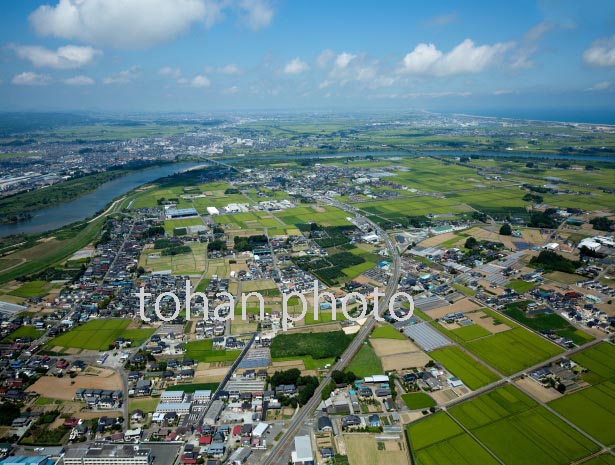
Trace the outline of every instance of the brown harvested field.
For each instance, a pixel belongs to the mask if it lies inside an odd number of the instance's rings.
[[[566,284],[573,284],[580,281],[587,279],[579,275],[556,271],[557,272],[548,273],[544,275],[547,279],[555,281],[559,283]]]
[[[288,370],[294,368],[304,371],[305,367],[302,360],[288,360],[290,361],[272,362],[272,366],[268,369],[268,373],[273,373],[276,371],[284,370]]]
[[[454,303],[454,304],[443,307],[436,308],[425,312],[432,318],[441,318],[449,313],[456,312],[460,312],[464,313],[482,308],[477,304],[467,298],[462,298]]]
[[[51,376],[43,376],[27,389],[26,391],[35,392],[44,397],[61,400],[72,400],[78,388],[94,389],[121,390],[122,384],[120,375],[110,370],[100,370],[102,373],[97,376],[80,375],[72,379],[68,377],[59,378]]]
[[[516,380],[514,384],[518,385],[520,388],[528,392],[539,400],[543,402],[548,402],[556,399],[562,396],[556,389],[550,388],[547,389],[540,385],[535,381],[528,377],[524,377],[526,378]]]
[[[467,313],[466,317],[470,318],[473,322],[479,325],[493,334],[502,332],[510,329],[510,327],[504,323],[494,324],[494,319],[490,316],[481,311],[474,311],[476,312]]]
[[[258,324],[257,322],[247,323],[241,322],[235,323],[234,321],[231,325],[231,334],[238,335],[247,333],[251,333],[257,330]]]
[[[420,352],[413,353],[410,353],[395,355],[381,357],[381,361],[384,371],[398,371],[409,368],[422,367],[430,360],[426,353]]]
[[[344,439],[346,443],[346,450],[349,460],[350,465],[409,465],[410,463],[408,451],[404,440],[394,441],[380,441],[384,443],[390,442],[392,445],[385,445],[384,450],[378,450],[378,443],[373,435],[366,436],[365,434],[357,433],[344,434]]]
[[[533,245],[543,245],[548,238],[548,235],[544,234],[541,234],[539,230],[529,229],[525,229],[521,231],[523,238],[527,242],[531,243]]]
[[[242,281],[242,292],[246,293],[254,291],[257,291],[265,289],[277,289],[276,283],[271,279],[264,280],[260,280]]]
[[[381,360],[384,371],[401,370],[405,368],[420,367],[424,366],[430,360],[429,356],[422,351],[418,346],[409,340],[400,340],[372,338],[370,342],[376,354]]]
[[[400,420],[402,424],[406,425],[410,423],[420,419],[424,417],[424,415],[419,411],[416,411],[412,412],[400,413]]]
[[[410,340],[385,339],[379,338],[370,338],[370,343],[379,357],[398,354],[416,352],[423,352],[420,348]]]
[[[446,233],[427,238],[423,241],[418,244],[422,247],[431,247],[436,246],[442,243],[457,237],[456,233],[450,232],[451,233]],[[463,237],[459,240],[464,239]]]
[[[195,371],[194,383],[205,383],[218,382],[222,380],[228,371],[230,367],[214,367],[207,363],[199,363]]]
[[[23,303],[27,300],[22,297],[14,296],[6,294],[4,295],[0,295],[0,301],[1,301],[14,304],[18,304],[18,305]]]
[[[440,391],[435,391],[430,393],[431,396],[438,404],[447,402],[454,399],[459,397],[460,396],[456,394],[456,392],[451,389],[448,389]]]
[[[296,323],[298,326],[288,329],[287,333],[314,333],[327,332],[338,331],[342,328],[340,322],[334,322],[326,324],[303,325],[303,320]]]
[[[517,249],[512,239],[514,238],[511,236],[501,236],[498,232],[492,231],[482,228],[473,228],[464,232],[480,240],[485,240],[502,243],[506,248],[511,249]]]

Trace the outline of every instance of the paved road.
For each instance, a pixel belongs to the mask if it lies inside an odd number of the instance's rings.
[[[330,374],[327,374],[306,405],[301,408],[294,417],[285,433],[279,441],[263,459],[260,465],[287,465],[294,446],[294,438],[300,431],[308,418],[321,402],[322,391],[331,381]],[[396,291],[400,275],[400,266],[399,253],[393,243],[384,230],[370,220],[359,215],[358,218],[370,224],[385,242],[392,262],[392,275],[388,282],[384,297],[377,311],[381,315],[388,306],[390,300]],[[349,346],[332,368],[332,370],[343,370],[360,348],[371,332],[376,322],[374,315],[370,314],[368,318]],[[320,200],[356,215],[357,211],[352,207],[330,199],[324,198]]]

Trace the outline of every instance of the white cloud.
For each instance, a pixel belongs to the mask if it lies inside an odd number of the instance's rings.
[[[413,92],[401,95],[401,97],[412,98],[437,98],[458,96],[463,97],[467,97],[472,95],[472,93],[467,91],[460,92],[446,91],[442,91],[438,92]]]
[[[336,84],[340,86],[345,86],[351,84],[355,84],[362,88],[372,88],[389,87],[395,82],[396,78],[382,75],[379,62],[369,58],[364,54],[358,55],[346,52],[342,52],[329,58],[330,68],[326,79],[319,84],[319,88],[323,89]]]
[[[191,84],[194,87],[209,87],[211,83],[211,81],[206,77],[201,75],[197,75],[199,76],[196,76],[192,79]]]
[[[41,67],[48,67],[58,69],[75,69],[86,65],[92,62],[94,57],[102,53],[100,51],[88,46],[81,46],[69,45],[60,47],[54,51],[40,46],[14,45],[8,47],[15,51],[16,55],[20,58],[30,61],[34,66]]]
[[[554,28],[555,24],[549,21],[544,21],[539,23],[527,31],[524,36],[524,40],[531,42],[536,42],[542,39],[543,36]]]
[[[256,31],[268,26],[271,22],[275,13],[272,8],[266,0],[240,0],[238,5],[245,15],[245,20],[249,27]]]
[[[95,44],[102,44],[131,49],[146,47],[171,40],[187,30],[194,22],[203,22],[206,26],[210,26],[221,18],[220,4],[211,0],[59,0],[56,5],[42,5],[31,14],[29,20],[36,32],[44,36],[52,36],[67,39],[76,39]]]
[[[399,72],[403,74],[418,74],[440,76],[449,76],[453,75],[477,73],[482,71],[496,62],[501,55],[514,45],[510,43],[498,43],[491,45],[476,46],[472,40],[466,39],[446,54],[437,49],[435,45],[422,43],[416,46],[414,50],[406,55],[400,64]]]
[[[427,24],[431,26],[444,26],[452,23],[456,21],[457,17],[457,13],[453,11],[453,13],[436,16],[431,19],[427,21]]]
[[[284,74],[291,75],[295,75],[303,73],[309,70],[310,68],[308,64],[297,57],[289,62],[285,65],[283,70]]]
[[[332,61],[335,57],[335,53],[334,51],[329,49],[324,49],[319,55],[316,60],[316,63],[319,68],[325,68],[329,66]]]
[[[442,52],[438,50],[434,44],[428,44],[422,43],[417,45],[413,51],[405,56],[402,62],[402,71],[409,74],[425,74],[440,60],[443,54]]]
[[[585,63],[591,66],[602,67],[610,67],[615,66],[615,36],[606,39],[602,39],[594,42],[591,47],[584,52],[583,57]]]
[[[555,28],[570,28],[570,25],[558,24],[548,21],[543,21],[530,28],[524,35],[521,45],[514,52],[510,66],[514,70],[520,70],[532,68],[534,65],[532,58],[539,50],[539,43],[546,34]]]
[[[239,75],[243,73],[243,71],[241,68],[234,64],[229,64],[227,65],[226,65],[216,69],[217,72],[221,74],[230,75]]]
[[[182,78],[178,79],[178,84],[185,85],[198,88],[205,88],[211,86],[211,82],[206,76],[198,75],[190,79],[188,78]]]
[[[508,95],[514,93],[512,90],[502,89],[501,90],[497,90],[492,93],[497,96],[502,95]]]
[[[348,67],[348,66],[352,61],[357,56],[346,52],[344,52],[340,54],[335,58],[335,67],[340,69],[344,69]]]
[[[64,83],[68,85],[83,86],[87,86],[92,85],[96,82],[93,79],[87,76],[81,75],[76,75],[78,76],[71,77],[64,80]]]
[[[113,75],[103,79],[103,84],[107,85],[116,84],[127,84],[131,82],[140,77],[141,73],[141,68],[137,66],[134,66],[126,70],[121,71]]]
[[[606,91],[611,89],[612,85],[613,84],[609,81],[602,81],[597,83],[593,86],[588,89],[590,91]]]
[[[163,76],[169,76],[173,78],[178,79],[181,77],[181,70],[178,68],[174,68],[169,66],[165,66],[159,70],[159,74]]]
[[[47,85],[51,79],[48,75],[43,75],[31,72],[24,72],[14,76],[11,82],[16,85],[23,85],[38,86]]]
[[[234,95],[238,93],[240,89],[239,88],[238,86],[232,86],[223,90],[222,93],[226,95]]]

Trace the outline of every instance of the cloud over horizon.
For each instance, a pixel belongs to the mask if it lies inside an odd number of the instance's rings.
[[[477,46],[471,39],[465,39],[449,52],[445,53],[437,49],[433,43],[420,43],[409,53],[405,56],[400,64],[399,70],[400,74],[418,75],[447,76],[477,73],[492,65],[508,50],[515,44],[511,42]]]

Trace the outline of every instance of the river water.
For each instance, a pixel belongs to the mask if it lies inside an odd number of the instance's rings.
[[[178,163],[149,169],[130,174],[101,185],[96,191],[64,204],[39,210],[32,213],[32,219],[14,224],[0,224],[0,237],[25,233],[38,233],[59,228],[68,224],[85,219],[94,215],[115,199],[142,185],[196,166],[202,165],[202,163]],[[538,154],[510,152],[487,152],[432,151],[423,153],[391,152],[358,152],[346,153],[286,155],[243,157],[219,160],[228,163],[238,163],[253,160],[272,160],[310,158],[349,158],[369,156],[378,157],[401,157],[423,155],[452,156],[456,157],[474,155],[490,158],[509,158],[513,157],[526,158],[560,160],[595,161],[615,161],[615,157],[601,156],[580,156],[560,154]]]
[[[201,165],[203,163],[177,163],[143,170],[115,179],[104,184],[94,191],[84,196],[63,204],[46,208],[32,212],[32,216],[30,220],[13,224],[0,224],[0,237],[24,233],[38,233],[59,228],[95,215],[114,199],[119,197],[142,185],[187,169],[192,167]]]

